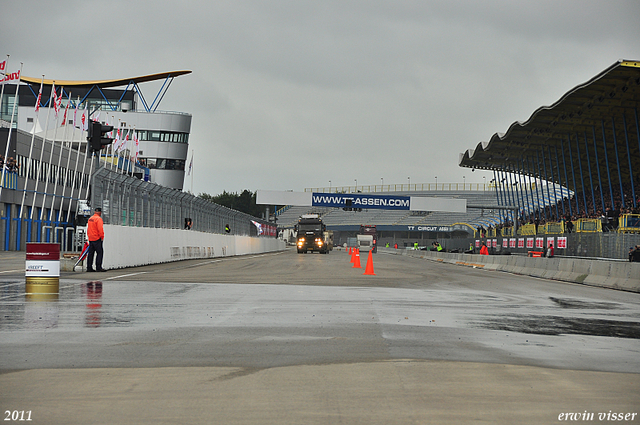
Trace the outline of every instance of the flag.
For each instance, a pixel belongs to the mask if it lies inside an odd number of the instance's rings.
[[[76,266],[86,258],[89,248],[89,243],[87,242],[85,242],[85,244],[79,258],[76,263],[75,262],[74,268],[74,270]]]
[[[114,141],[114,148],[118,154],[120,151],[120,145],[121,141],[120,134],[120,127],[118,127]]]
[[[193,161],[193,151],[192,154],[190,162],[188,167],[188,171],[187,176],[189,176],[190,175],[192,171]]]
[[[128,148],[129,134],[130,130],[128,130],[123,142],[122,141],[123,147],[122,145],[122,150],[127,150]]]
[[[41,81],[41,84],[39,92],[36,103],[35,110],[36,114],[39,111],[41,102],[43,85],[43,81]]]
[[[139,142],[137,134],[137,133],[134,129],[133,135],[133,139],[135,146],[135,162],[138,163],[139,147]]]
[[[6,66],[6,60],[5,60],[1,62],[0,63],[0,71],[4,71]]]
[[[17,72],[9,73],[5,73],[4,76],[0,82],[4,83],[5,82],[7,81],[18,80],[20,79],[20,75],[21,71],[19,69]]]
[[[63,98],[63,93],[64,89],[65,88],[61,87],[61,92],[57,100],[56,108],[56,112],[58,112],[60,109]]]
[[[52,89],[50,101],[54,102],[53,103],[54,110],[56,119],[58,115],[58,97],[56,92],[55,83],[52,83]]]
[[[87,106],[85,103],[85,108],[82,114],[81,119],[81,127],[80,127],[82,131],[88,131],[88,121],[87,117],[88,113]]]
[[[70,101],[71,93],[69,93],[68,102],[66,106],[62,122],[61,126],[62,126],[66,125],[67,117],[68,110],[71,102]]]

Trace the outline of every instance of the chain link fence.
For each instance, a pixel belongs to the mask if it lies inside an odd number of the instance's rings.
[[[227,233],[248,236],[258,236],[259,232],[255,222],[265,226],[274,224],[238,211],[219,205],[184,192],[164,187],[104,168],[100,168],[94,173],[90,199],[92,207],[101,207],[104,223],[125,226],[159,228],[185,228],[187,218],[192,220],[191,230],[220,234]],[[229,232],[225,231],[228,225]]]

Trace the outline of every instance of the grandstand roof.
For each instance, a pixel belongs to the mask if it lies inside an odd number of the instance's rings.
[[[168,78],[175,77],[191,73],[193,71],[187,70],[183,70],[181,71],[175,71],[152,74],[142,76],[126,78],[106,80],[74,81],[54,80],[21,76],[20,80],[27,83],[38,84],[42,81],[44,85],[49,86],[55,83],[58,87],[62,86],[69,87],[77,86],[86,87],[97,86],[103,88],[126,86],[131,83],[139,84],[140,83],[160,80]]]
[[[587,82],[575,87],[550,106],[543,106],[536,110],[526,122],[514,122],[504,134],[495,133],[487,143],[480,142],[475,149],[470,149],[460,155],[459,166],[479,169],[512,171],[545,179],[544,173],[531,164],[541,163],[544,154],[551,179],[579,193],[588,180],[577,178],[575,186],[571,177],[565,181],[565,163],[570,170],[572,156],[574,167],[583,166],[585,176],[589,167],[593,168],[593,174],[601,170],[604,185],[607,169],[617,169],[610,175],[614,185],[619,185],[618,169],[623,183],[630,182],[630,173],[633,172],[635,182],[640,174],[640,132],[638,128],[638,107],[640,103],[640,61],[620,60]],[[608,162],[605,156],[605,145],[609,153]]]

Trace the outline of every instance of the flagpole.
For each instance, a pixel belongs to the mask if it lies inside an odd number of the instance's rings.
[[[70,216],[71,207],[73,199],[73,195],[75,187],[77,175],[78,166],[80,155],[80,149],[82,138],[82,128],[80,138],[78,143],[78,147],[76,155],[76,159],[74,172],[71,185],[70,202],[69,209],[68,209],[66,222],[69,222]],[[72,144],[75,137],[76,124],[77,120],[77,111],[80,104],[80,98],[78,95],[77,102],[75,107],[74,116],[74,121],[71,140],[72,140]],[[78,193],[78,199],[80,196],[80,187]]]
[[[65,170],[66,170],[63,181],[60,207],[59,210],[57,220],[59,223],[63,211],[66,189],[67,180],[69,169],[71,153],[71,144],[69,143],[68,151],[68,155],[67,162]],[[64,146],[67,141],[68,126],[67,125],[67,114],[71,100],[71,92],[69,92],[67,105],[65,109],[65,113],[63,117],[63,122],[65,126],[61,148],[60,159],[62,155],[62,146]],[[58,171],[58,176],[60,169],[60,162],[59,160]],[[56,182],[59,180],[56,178]],[[69,205],[70,208],[70,202]]]
[[[89,175],[87,183],[87,188],[85,192],[85,198],[87,198],[89,193],[89,191],[91,184],[91,177],[93,170],[95,156],[93,152],[92,151],[91,158],[90,167],[88,176]],[[87,148],[85,154],[86,155],[89,149],[88,142],[87,143]],[[98,154],[98,166],[100,157],[99,156],[99,151]],[[89,117],[89,121],[91,121],[90,118],[91,114],[89,114],[88,119]],[[88,122],[88,126],[92,124]]]
[[[3,98],[5,83],[4,78],[3,76],[2,86],[0,89],[0,106],[1,108]],[[5,55],[8,57],[7,58],[4,62],[5,68],[5,72],[4,74],[6,78],[6,74],[8,67],[9,59],[10,55]]]
[[[110,169],[113,170],[114,166],[114,156],[115,150],[113,144],[113,143],[110,144],[111,158],[111,165]],[[115,125],[115,116],[112,115],[112,121]],[[107,125],[110,125],[108,122]],[[110,136],[111,138],[112,134]],[[117,166],[117,163],[116,164]]]
[[[0,177],[0,200],[5,182],[5,177],[6,165],[8,160],[7,156],[8,154],[12,131],[14,119],[16,105],[18,102],[18,91],[20,83],[20,79],[19,75],[21,74],[23,68],[23,64],[21,61],[20,72],[19,70],[18,80],[16,84],[16,92],[14,98],[14,103],[12,109],[11,119],[10,124],[5,151],[4,160],[5,164],[2,168],[2,173]],[[3,89],[4,87],[4,81],[3,83]]]
[[[193,188],[193,173],[194,175],[193,167],[194,153],[194,149],[192,149],[192,155],[190,167],[191,179],[191,194],[194,195]]]
[[[55,176],[53,186],[53,190],[51,206],[51,214],[52,220],[54,215],[56,194],[59,183],[60,172],[61,166],[62,157],[66,136],[66,126],[62,138],[60,142],[60,147],[59,154]],[[59,223],[60,214],[64,203],[64,199],[61,194],[61,198],[60,207],[57,216],[57,220]],[[59,98],[58,105],[59,105],[58,110],[61,106],[62,102],[62,97],[64,93],[64,86],[61,89],[61,94]],[[54,133],[54,140],[57,139],[57,131],[59,127],[56,118],[56,125]],[[63,117],[63,124],[66,120],[66,108]],[[64,185],[63,190],[64,192]]]
[[[120,133],[121,121],[122,120],[118,119],[118,123],[116,131],[116,133],[113,144],[117,157],[116,170],[119,174],[122,170],[124,165],[124,161],[121,167],[120,162]]]
[[[47,117],[45,123],[45,128],[43,132],[43,138],[41,148],[40,156],[36,178],[36,184],[34,190],[34,195],[32,204],[32,208],[30,216],[31,220],[33,217],[33,213],[35,209],[35,205],[38,192],[37,192],[39,184],[40,176],[42,168],[42,163],[46,141],[46,132],[48,127],[48,123],[50,114],[52,99],[52,95],[54,91],[55,85],[55,80],[52,85],[47,113]],[[42,220],[42,211],[41,211],[39,219]]]
[[[82,168],[81,179],[79,186],[78,194],[79,200],[81,196],[82,189],[81,185],[84,178],[84,172],[85,172],[88,153],[89,147],[85,137],[83,141],[83,138],[85,129],[85,119],[81,120],[82,124],[80,142],[81,144],[82,142],[86,143],[85,151],[85,155]],[[85,110],[83,113],[83,119],[85,112],[88,112],[87,106],[85,103]],[[87,193],[88,191],[89,183],[87,180]],[[85,194],[85,200],[87,195]],[[88,120],[88,115],[87,118]]]
[[[42,90],[43,86],[44,76],[43,74],[42,78],[39,94],[36,101],[36,114],[34,122],[34,126],[32,130],[32,136],[30,145],[29,156],[28,160],[26,164],[27,168],[25,175],[25,180],[22,199],[20,209],[19,215],[21,218],[22,214],[26,196],[28,180],[32,170],[32,157],[35,135],[36,130],[39,120],[39,113],[41,97]],[[34,195],[35,198],[35,192]]]
[[[55,121],[54,132],[53,137],[51,141],[51,149],[50,156],[47,169],[47,173],[41,212],[45,210],[46,201],[48,194],[48,187],[51,175],[52,163],[55,147],[55,141],[56,143],[58,124],[57,126],[58,110],[58,99],[57,94],[54,93],[54,101]],[[48,218],[50,221],[53,214],[53,202]],[[52,196],[55,201],[55,185],[54,187],[54,193]],[[63,87],[61,87],[61,97],[62,95]]]

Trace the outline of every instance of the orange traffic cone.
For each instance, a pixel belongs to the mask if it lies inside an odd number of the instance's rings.
[[[353,263],[355,258],[355,250],[351,250],[351,247],[350,250],[350,263]]]
[[[368,256],[366,267],[364,274],[365,275],[375,275],[374,270],[373,263],[373,259],[372,252],[370,249]]]
[[[353,252],[355,252],[353,266],[352,268],[361,268],[360,259],[360,254],[358,249],[357,249]]]
[[[348,255],[352,256],[352,251],[351,247],[348,247]]]

